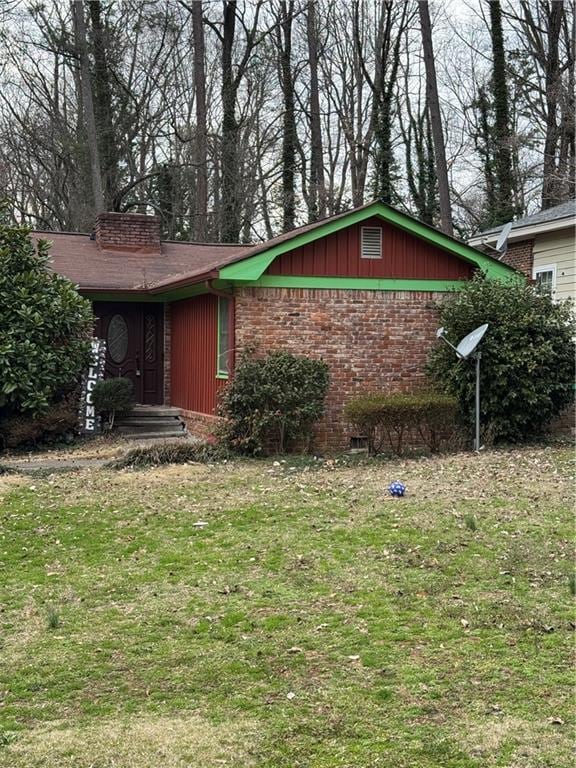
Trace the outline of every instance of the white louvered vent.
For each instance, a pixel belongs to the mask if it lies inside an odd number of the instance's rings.
[[[378,259],[382,258],[382,229],[379,227],[362,227],[361,234],[361,258],[366,259]]]

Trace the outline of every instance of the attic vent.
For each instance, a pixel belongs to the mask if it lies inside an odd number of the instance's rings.
[[[382,258],[382,229],[379,227],[362,227],[361,234],[361,258],[366,259],[378,259]]]

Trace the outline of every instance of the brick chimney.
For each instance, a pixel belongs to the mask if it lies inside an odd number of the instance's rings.
[[[98,215],[95,227],[95,239],[101,248],[107,250],[125,250],[147,252],[160,252],[160,217],[131,213],[105,212]]]

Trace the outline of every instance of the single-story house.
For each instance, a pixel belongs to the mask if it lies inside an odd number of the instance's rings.
[[[346,449],[353,435],[341,416],[345,403],[359,393],[373,390],[407,391],[422,383],[427,352],[436,341],[437,301],[480,269],[496,279],[514,279],[517,274],[513,268],[389,206],[375,202],[297,229],[255,246],[161,241],[159,217],[125,213],[101,213],[92,235],[36,231],[35,236],[52,240],[52,267],[78,284],[80,292],[91,299],[97,319],[95,333],[107,341],[106,376],[128,376],[134,383],[137,400],[143,404],[164,404],[179,407],[191,431],[201,434],[213,430],[218,393],[234,369],[234,361],[243,350],[282,350],[324,359],[329,364],[331,379],[326,415],[316,434],[316,445],[323,449]]]
[[[502,260],[522,272],[558,300],[570,298],[576,299],[576,200],[571,200],[517,220],[513,222],[507,238]],[[495,248],[503,227],[497,227],[477,234],[468,242],[473,246],[481,248]]]

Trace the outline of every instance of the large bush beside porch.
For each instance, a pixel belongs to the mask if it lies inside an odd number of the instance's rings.
[[[28,228],[0,225],[0,434],[7,432],[14,419],[20,417],[20,422],[35,418],[48,412],[74,389],[89,359],[89,344],[93,320],[90,302],[79,295],[71,281],[49,270],[49,242],[44,240],[33,243]]]

